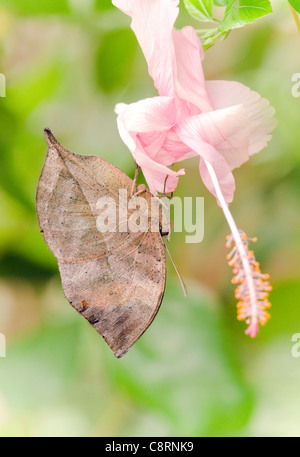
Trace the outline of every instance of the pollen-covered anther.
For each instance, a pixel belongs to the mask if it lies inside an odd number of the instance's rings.
[[[258,329],[258,324],[265,325],[270,316],[266,309],[271,307],[268,297],[272,288],[268,280],[270,278],[269,274],[262,274],[260,270],[260,265],[255,258],[254,252],[248,248],[249,242],[256,242],[258,238],[248,238],[244,231],[239,231],[241,244],[238,247],[232,235],[226,236],[226,247],[229,248],[233,247],[230,253],[226,256],[229,266],[233,267],[233,272],[234,276],[231,282],[237,285],[235,293],[235,297],[238,301],[237,306],[237,319],[246,321],[249,326],[245,332],[252,337],[256,336]]]

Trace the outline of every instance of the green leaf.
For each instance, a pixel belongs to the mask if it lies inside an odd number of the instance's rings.
[[[300,13],[300,0],[289,0],[289,2],[294,9],[299,13]]]
[[[213,0],[213,3],[217,6],[223,7],[227,5],[229,1],[230,0]]]
[[[231,29],[241,27],[251,23],[257,19],[268,14],[272,12],[272,8],[269,0],[230,0],[226,8],[224,18],[219,27],[219,30],[222,32],[230,31]]]
[[[215,21],[212,14],[213,2],[213,0],[184,0],[184,3],[187,10],[192,17],[200,21],[211,22]]]
[[[208,49],[214,45],[216,40],[222,35],[218,30],[217,28],[214,28],[210,29],[198,29],[197,32],[199,34],[204,51]]]

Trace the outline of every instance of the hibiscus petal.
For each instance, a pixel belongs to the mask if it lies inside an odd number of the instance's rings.
[[[186,170],[182,169],[178,171],[172,170],[164,166],[144,155],[143,150],[142,152],[138,147],[135,151],[134,155],[137,162],[141,167],[145,178],[149,187],[150,192],[155,196],[158,192],[162,193],[164,192],[169,193],[175,191],[178,184],[179,176],[184,175]]]
[[[218,200],[215,188],[213,183],[209,172],[206,165],[207,160],[213,167],[216,175],[224,198],[227,203],[232,202],[234,196],[235,186],[235,181],[233,175],[227,167],[227,165],[225,161],[220,160],[220,154],[216,155],[216,150],[210,145],[204,143],[201,148],[201,152],[202,156],[200,159],[199,169],[202,180],[204,184],[207,188]],[[219,206],[223,206],[218,201]],[[208,158],[204,159],[205,154]]]
[[[112,0],[114,5],[132,18],[131,27],[135,34],[138,40],[147,61],[149,73],[160,95],[174,95],[175,89],[175,53],[172,35],[172,31],[174,24],[179,12],[178,5],[180,0]]]
[[[130,150],[135,160],[141,167],[150,189],[153,194],[164,191],[171,192],[175,190],[178,182],[178,176],[184,174],[184,170],[174,171],[163,164],[155,160],[156,149],[160,149],[162,142],[159,133],[164,137],[170,128],[174,125],[176,116],[175,99],[168,97],[155,97],[150,99],[146,99],[129,105],[119,104],[116,107],[118,128],[121,138]],[[144,142],[150,139],[150,145]],[[154,136],[156,141],[152,141]]]
[[[207,161],[212,165],[218,180],[220,188],[227,203],[230,203],[233,199],[235,187],[235,182],[229,166],[223,156],[210,144],[206,142],[203,136],[203,125],[199,120],[202,116],[192,116],[184,120],[177,128],[177,134],[181,140],[201,157],[199,169],[203,182],[210,192],[217,198],[216,192],[205,163]]]
[[[204,58],[204,53],[201,42],[195,30],[192,27],[188,26],[182,29],[181,33],[174,30],[173,35],[175,50],[177,68],[176,77],[176,90],[179,97],[198,107],[200,111],[209,111],[213,110],[206,88],[205,80],[202,67],[202,61]]]
[[[225,159],[231,170],[238,167],[249,159],[249,140],[251,132],[251,125],[245,109],[243,105],[237,105],[232,107],[204,113],[197,116],[197,127],[198,133],[204,141],[212,145]]]
[[[249,147],[248,151],[250,156],[257,153],[263,149],[271,138],[270,134],[277,125],[277,121],[273,117],[275,112],[274,108],[270,106],[269,101],[260,97],[260,95],[242,84],[237,82],[225,81],[207,81],[206,85],[210,99],[215,109],[231,107],[238,104],[242,104],[246,110],[247,116],[251,124],[251,130],[249,138]]]
[[[155,97],[149,98],[128,105],[121,103],[116,105],[115,111],[120,117],[121,115],[123,121],[126,125],[127,130],[133,131],[141,133],[166,130],[172,127],[176,122],[176,103],[174,97]]]
[[[123,104],[117,104],[114,111],[119,115],[117,120],[120,136],[132,153],[136,147],[136,138],[137,134],[144,134],[145,137],[154,132],[156,137],[159,132],[163,133],[168,131],[175,123],[176,119],[176,115],[175,100],[170,97],[155,97],[142,100],[138,102],[129,105]],[[145,144],[143,144],[145,151],[152,157],[157,152],[156,147],[159,148],[162,142],[156,141],[149,144],[149,150]]]

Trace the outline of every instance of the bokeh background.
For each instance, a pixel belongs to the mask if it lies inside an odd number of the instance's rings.
[[[0,359],[0,436],[300,436],[300,359],[292,357],[292,335],[300,331],[300,136],[299,119],[300,99],[292,96],[292,74],[300,72],[299,36],[286,0],[273,1],[274,13],[241,30],[235,30],[224,42],[219,42],[205,54],[204,68],[207,79],[230,79],[242,82],[269,99],[276,109],[279,123],[269,147],[235,172],[237,189],[231,209],[240,227],[260,240],[255,246],[257,259],[261,262],[263,271],[270,272],[274,289],[271,295],[272,318],[254,341],[244,335],[244,324],[237,322],[231,272],[226,262],[225,237],[228,231],[222,212],[201,182],[196,161],[185,162],[186,176],[181,178],[176,195],[205,196],[205,240],[199,245],[184,244],[184,235],[173,234],[169,248],[189,288],[189,298],[185,300],[172,266],[169,261],[166,294],[159,314],[142,339],[120,360],[115,359],[95,330],[70,307],[63,296],[56,261],[46,246],[39,231],[35,211],[35,191],[46,151],[43,127],[50,127],[65,146],[75,152],[102,156],[133,177],[134,165],[131,155],[119,138],[114,111],[115,103],[132,102],[155,94],[142,54],[129,27],[129,19],[113,7],[109,0],[0,0],[0,70],[7,78],[6,98],[0,98],[0,329],[7,339],[7,357]],[[177,26],[196,25],[180,5],[182,9]]]

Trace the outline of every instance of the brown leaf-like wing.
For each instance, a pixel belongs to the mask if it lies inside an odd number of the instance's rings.
[[[124,355],[150,325],[158,310],[164,294],[166,273],[164,244],[160,233],[148,231],[146,233],[116,232],[101,233],[96,227],[97,213],[96,203],[100,197],[112,197],[118,206],[119,189],[126,189],[129,199],[133,181],[125,173],[106,161],[97,157],[74,154],[61,146],[54,137],[50,130],[46,129],[45,133],[48,143],[48,152],[38,185],[36,207],[40,228],[46,243],[57,259],[61,276],[64,293],[71,305],[92,324],[103,337],[118,358]],[[146,191],[148,200],[151,194]]]

